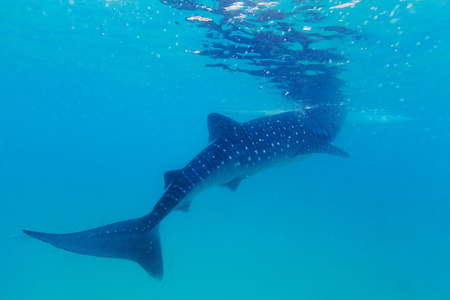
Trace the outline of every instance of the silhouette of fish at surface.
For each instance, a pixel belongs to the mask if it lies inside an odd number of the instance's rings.
[[[347,158],[347,153],[331,144],[345,119],[346,112],[344,106],[324,105],[260,118],[244,123],[240,123],[221,115],[213,113],[208,116],[209,138],[210,144],[196,156],[182,169],[166,172],[164,176],[166,190],[151,212],[143,217],[120,222],[85,231],[66,234],[54,234],[23,230],[28,235],[62,249],[77,253],[94,256],[127,259],[136,262],[157,280],[161,280],[163,275],[163,265],[160,239],[158,230],[160,222],[173,210],[188,211],[192,198],[206,188],[218,185],[227,187],[234,191],[243,179],[265,169],[296,160],[305,155],[315,153],[324,153]]]

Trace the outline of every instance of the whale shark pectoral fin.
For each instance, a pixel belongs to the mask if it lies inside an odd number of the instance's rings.
[[[346,158],[350,156],[343,150],[330,144],[321,142],[320,143],[316,143],[315,142],[314,147],[310,147],[306,150],[303,150],[296,154],[297,155],[301,155],[313,153],[317,153],[328,154],[336,156]]]
[[[165,172],[164,177],[164,189],[167,189],[172,183],[183,175],[183,169],[178,169],[180,170],[173,170]]]
[[[328,154],[344,158],[346,158],[350,157],[348,153],[341,149],[330,144],[326,144],[326,143],[322,145],[320,153]]]
[[[242,180],[241,178],[236,178],[227,183],[221,186],[228,188],[232,191],[236,191],[239,185]]]
[[[241,125],[239,122],[232,120],[232,119],[222,115],[215,113],[213,113],[208,115],[207,124],[208,124],[209,136],[208,142],[212,142],[223,136],[224,134],[232,131],[239,127]]]
[[[163,278],[163,264],[160,239],[159,235],[158,226],[149,231],[142,227],[142,218],[140,218],[112,224],[85,231],[66,234],[53,234],[23,230],[25,234],[59,248],[72,252],[87,255],[102,257],[125,259],[133,261],[137,263],[151,276],[159,281]]]

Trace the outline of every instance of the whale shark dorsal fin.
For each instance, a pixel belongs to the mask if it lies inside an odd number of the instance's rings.
[[[175,170],[167,171],[164,175],[164,189],[167,189],[172,183],[183,175],[183,169],[178,169],[180,170]]]
[[[228,188],[232,191],[236,191],[239,185],[242,180],[241,178],[236,178],[227,183],[221,186]]]
[[[215,113],[211,113],[213,114],[209,114],[207,121],[208,128],[209,132],[209,137],[208,142],[212,142],[223,136],[224,136],[224,134],[236,129],[241,125],[240,123],[232,119],[222,115]]]

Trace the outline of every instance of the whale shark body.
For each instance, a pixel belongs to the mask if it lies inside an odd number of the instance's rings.
[[[207,188],[218,185],[236,190],[242,180],[262,170],[293,161],[312,153],[324,153],[347,158],[347,153],[331,144],[345,119],[346,112],[344,106],[322,105],[255,119],[245,123],[240,123],[222,115],[213,113],[208,116],[209,138],[210,144],[183,168],[165,173],[165,192],[150,213],[140,218],[124,221],[81,232],[65,234],[54,234],[23,230],[28,235],[62,249],[77,253],[94,256],[127,259],[136,262],[144,268],[147,273],[156,279],[161,281],[163,274],[163,264],[160,239],[158,229],[162,220],[173,210],[187,211],[194,196]]]

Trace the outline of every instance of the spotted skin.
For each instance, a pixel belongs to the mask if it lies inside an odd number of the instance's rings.
[[[345,152],[331,145],[345,117],[343,108],[321,107],[289,112],[257,119],[244,123],[240,123],[218,114],[211,114],[208,118],[211,143],[182,169],[166,172],[165,177],[166,191],[149,214],[141,218],[116,223],[85,231],[68,234],[50,234],[24,230],[26,234],[63,249],[74,252],[89,255],[127,259],[137,262],[153,277],[160,280],[163,274],[162,257],[158,229],[160,222],[174,209],[187,211],[193,197],[204,189],[217,185],[227,186],[234,191],[242,180],[265,169],[290,162],[311,153],[325,153],[344,157],[348,156]],[[321,118],[321,122],[316,121]]]
[[[336,134],[333,130],[339,126],[331,121],[329,127],[318,131],[310,127],[310,116],[303,111],[293,111],[274,116],[264,117],[245,123],[240,123],[230,120],[228,128],[224,128],[219,136],[180,171],[179,176],[169,187],[164,195],[155,206],[154,210],[161,219],[179,205],[185,207],[183,201],[191,201],[190,193],[196,193],[208,187],[216,185],[224,185],[235,180],[241,180],[265,169],[295,160],[300,156],[313,153],[327,153],[344,157],[348,155],[343,151],[330,145]],[[215,114],[211,114],[208,119],[214,119],[218,122],[228,118]]]

